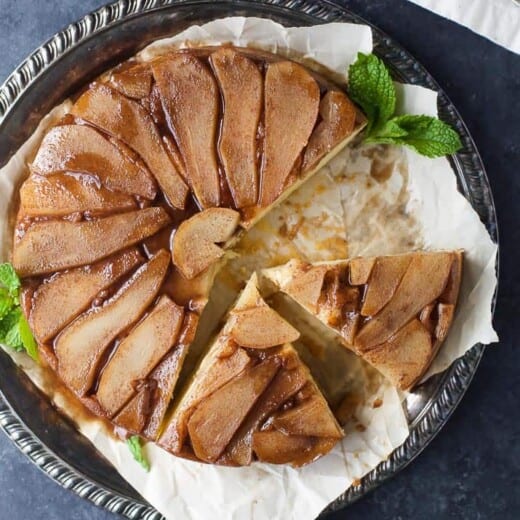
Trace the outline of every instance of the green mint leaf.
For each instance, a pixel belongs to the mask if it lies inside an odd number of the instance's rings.
[[[146,471],[150,471],[150,465],[143,452],[140,437],[135,435],[127,439],[127,444],[134,458]]]
[[[405,138],[409,133],[398,125],[394,118],[388,121],[381,127],[370,136],[365,139],[364,143],[380,143],[393,144],[400,139]]]
[[[395,111],[396,99],[396,94],[395,87],[388,71],[383,62],[379,58],[372,54],[368,54],[358,53],[357,60],[349,67],[348,78],[348,91],[352,100],[361,106],[368,119],[366,134],[369,137],[373,129],[377,129],[384,125],[386,121],[392,117]]]
[[[15,322],[7,332],[5,339],[6,344],[10,347],[17,351],[23,351],[24,347],[20,328],[20,324],[21,312],[18,316],[18,321]]]
[[[37,345],[25,316],[21,314],[18,324],[19,334],[24,348],[29,356],[34,360],[38,362],[38,352]]]
[[[462,145],[459,137],[456,131],[447,124],[436,118],[423,115],[405,115],[396,117],[389,121],[378,131],[367,139],[367,142],[404,145],[410,147],[420,154],[431,158],[440,157],[454,153],[460,149]]]
[[[10,333],[11,337],[16,333],[10,331],[16,327],[20,319],[21,313],[21,309],[18,307],[13,307],[0,321],[0,342],[1,342],[9,346],[12,346],[8,342],[8,336]]]
[[[0,287],[0,320],[2,320],[7,314],[15,304],[15,302],[9,292],[5,287]]]
[[[38,362],[38,351],[37,344],[27,321],[21,310],[19,296],[19,290],[21,286],[20,280],[11,264],[5,263],[0,265],[0,342],[12,348],[17,351],[21,351],[25,350],[30,357]]]
[[[4,263],[0,265],[0,285],[4,286],[8,290],[11,295],[16,296],[18,295],[18,291],[21,285],[20,280],[14,269],[10,263]]]

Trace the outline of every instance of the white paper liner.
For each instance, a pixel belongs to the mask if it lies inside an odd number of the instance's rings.
[[[266,266],[284,257],[301,256],[314,260],[331,259],[338,254],[355,254],[357,248],[377,254],[398,250],[425,245],[432,248],[464,248],[466,252],[464,279],[459,308],[452,331],[430,372],[441,370],[479,341],[486,344],[497,339],[491,323],[490,303],[496,284],[495,269],[496,247],[470,205],[456,190],[455,176],[446,160],[429,161],[409,151],[365,150],[364,154],[386,160],[391,156],[391,175],[385,180],[373,181],[371,161],[359,151],[345,151],[250,233],[259,242],[270,241],[270,247],[254,263]],[[282,518],[303,520],[313,518],[350,485],[388,457],[408,437],[408,428],[397,391],[383,380],[356,410],[357,426],[347,427],[346,437],[328,456],[302,469],[260,464],[245,468],[224,468],[183,460],[172,456],[150,443],[144,448],[153,468],[147,474],[134,462],[126,445],[109,436],[101,420],[89,420],[69,406],[63,396],[49,384],[45,372],[25,355],[6,349],[37,386],[50,396],[60,409],[76,421],[79,429],[137,491],[168,518],[246,518],[263,519]],[[242,46],[252,45],[280,52],[290,49],[343,74],[359,51],[371,52],[371,33],[368,27],[346,24],[333,24],[301,28],[285,28],[269,20],[230,18],[189,29],[176,37],[152,44],[141,56],[150,57],[159,50],[189,40],[213,44],[229,42]],[[25,163],[32,155],[45,129],[68,109],[66,104],[57,108],[43,120],[37,131],[0,172],[0,259],[7,260],[11,241],[8,226],[8,205],[25,171]],[[436,113],[436,94],[417,87],[403,87],[401,93],[408,111]],[[295,201],[302,201],[299,211],[305,221],[291,237],[271,233],[285,222],[289,224]],[[365,216],[372,224],[370,228],[380,230],[377,240],[369,232],[364,239],[356,236],[347,226],[356,213],[358,221]],[[373,196],[369,201],[358,197],[350,198],[349,193],[360,193],[370,180]],[[335,247],[314,248],[313,243],[321,240]],[[313,236],[313,225],[323,212],[323,217]],[[318,203],[323,205],[320,215],[316,215]],[[374,406],[381,399],[382,406]],[[312,199],[314,204],[304,204]]]

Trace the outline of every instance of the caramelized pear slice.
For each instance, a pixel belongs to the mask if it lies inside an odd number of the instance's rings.
[[[258,181],[257,148],[256,143],[258,126],[262,109],[263,95],[263,78],[255,63],[241,54],[231,49],[223,48],[211,54],[210,60],[222,93],[224,105],[223,116],[219,146],[219,152],[224,168],[229,187],[236,207],[241,208],[255,205],[258,198]]]
[[[427,305],[439,297],[446,286],[454,256],[450,253],[439,252],[441,253],[426,253],[414,255],[404,276],[392,299],[387,303],[385,307],[364,326],[356,337],[355,345],[359,350],[364,351],[374,347],[386,341],[415,316]]]
[[[230,335],[237,344],[244,347],[259,349],[267,348],[292,342],[299,338],[299,332],[286,321],[276,312],[268,306],[259,306],[248,309],[233,312]]]
[[[160,93],[165,114],[183,157],[189,182],[202,208],[215,207],[220,205],[220,187],[216,151],[217,129],[219,110],[219,94],[216,82],[209,69],[195,56],[185,53],[178,53],[158,60],[152,66],[153,74]]]
[[[278,360],[271,358],[245,371],[215,392],[199,404],[188,421],[188,430],[195,455],[203,461],[212,462],[216,461],[228,444],[251,408],[273,378],[279,367]]]
[[[227,242],[231,238],[238,224],[240,216],[238,212],[227,208],[211,208],[202,211],[181,223],[174,236],[172,252],[173,263],[186,278],[191,279],[201,273],[223,256],[224,250],[216,244]]]
[[[290,370],[283,368],[279,371],[267,389],[259,399],[233,438],[227,450],[232,460],[241,466],[248,465],[252,462],[252,436],[254,431],[266,420],[269,415],[277,410],[281,405],[295,394],[304,386],[308,379],[309,375],[300,363],[296,368]]]
[[[111,416],[118,412],[134,393],[134,385],[136,381],[145,379],[161,359],[176,342],[180,331],[185,311],[166,296],[163,296],[154,308],[128,335],[119,345],[101,374],[96,396],[99,403],[107,412]]]
[[[174,349],[169,353],[164,358],[148,377],[149,381],[153,381],[156,385],[155,394],[155,402],[143,433],[146,438],[152,439],[156,439],[179,377],[181,369],[189,347],[194,339],[199,319],[198,315],[192,312],[185,313],[185,315],[178,342]]]
[[[170,222],[170,218],[163,208],[153,207],[96,220],[76,223],[62,220],[34,223],[21,238],[15,241],[13,252],[13,263],[18,273],[22,276],[38,275],[92,263],[104,258],[115,252],[133,245],[154,234]]]
[[[299,435],[321,437],[326,437],[340,439],[343,435],[323,397],[316,393],[316,389],[312,389],[314,394],[300,404],[294,407],[280,413],[273,418],[272,427],[288,435]]]
[[[148,96],[151,92],[153,79],[151,69],[149,63],[140,63],[120,72],[115,72],[111,75],[110,82],[112,86],[126,96],[135,99],[140,99]]]
[[[318,309],[318,303],[327,270],[327,266],[308,266],[302,265],[297,274],[285,286],[284,291],[299,303],[310,311],[316,313]]]
[[[51,339],[69,323],[88,307],[94,298],[101,292],[139,264],[143,259],[137,249],[131,249],[91,266],[78,268],[52,276],[49,280],[40,285],[33,296],[29,321],[34,334],[39,343],[45,343]]]
[[[105,84],[94,84],[80,97],[72,108],[72,114],[89,122],[114,137],[122,141],[140,155],[158,182],[166,197],[175,208],[184,209],[188,192],[188,188],[170,160],[162,142],[160,134],[151,117],[138,103],[127,98]]]
[[[134,194],[150,200],[156,196],[156,185],[150,173],[133,161],[115,145],[104,137],[92,127],[85,125],[63,125],[54,127],[45,136],[30,168],[35,172],[44,175],[60,172],[75,172],[95,175],[108,188],[128,194]]]
[[[446,304],[440,303],[438,306],[438,321],[435,330],[435,336],[439,341],[443,341],[446,337],[454,316],[455,306],[452,304]]]
[[[434,354],[431,336],[428,330],[423,326],[419,320],[414,319],[399,331],[385,343],[374,348],[363,354],[363,358],[370,363],[395,385],[402,390],[408,389],[416,383],[426,370]]]
[[[169,265],[169,255],[165,250],[161,250],[147,263],[141,267],[119,291],[100,308],[94,308],[79,317],[59,335],[55,342],[55,351],[58,361],[58,372],[65,383],[76,393],[81,396],[85,395],[93,384],[99,362],[106,350],[119,335],[135,323],[143,314],[155,298],[159,290]]]
[[[198,371],[193,382],[190,386],[188,394],[184,397],[177,410],[159,440],[160,445],[175,453],[180,453],[187,434],[187,422],[190,414],[196,405],[240,374],[250,365],[251,361],[246,352],[238,348],[232,355],[224,358],[218,358],[212,357],[210,362]]]
[[[320,103],[319,110],[321,121],[314,130],[309,140],[304,156],[302,167],[302,171],[306,171],[317,165],[320,160],[336,146],[342,141],[346,139],[354,131],[356,120],[356,108],[343,92],[333,90],[326,93]]]
[[[376,257],[365,258],[363,257],[358,257],[350,260],[349,265],[350,272],[349,279],[350,284],[355,285],[363,285],[367,283],[376,260]]]
[[[336,438],[331,439],[327,438],[316,438],[305,436],[288,435],[276,430],[267,430],[253,433],[253,449],[260,461],[275,464],[290,464],[297,467],[310,463],[330,451],[337,442]]]
[[[118,212],[137,208],[136,202],[133,197],[120,192],[114,192],[96,184],[95,179],[86,175],[76,176],[58,173],[53,175],[45,176],[33,174],[25,181],[20,190],[20,206],[23,214],[31,217],[44,216],[57,217],[79,212],[88,212],[97,214]]]
[[[141,434],[142,431],[146,424],[150,409],[150,406],[152,390],[149,385],[145,385],[138,392],[120,412],[113,420],[115,424],[134,434]]]
[[[463,251],[461,250],[453,252],[453,262],[447,284],[440,298],[441,303],[456,305],[458,298],[462,276],[463,258]]]
[[[390,300],[393,296],[399,284],[411,261],[411,255],[396,255],[377,258],[371,273],[366,291],[363,305],[360,312],[364,316],[373,316],[379,312]]]
[[[284,61],[269,64],[267,70],[265,78],[265,104],[264,108],[265,128],[264,151],[261,179],[260,194],[260,205],[266,207],[273,203],[283,191],[286,181],[303,149],[307,144],[317,118],[320,99],[320,93],[318,85],[311,75],[301,66],[292,62]]]

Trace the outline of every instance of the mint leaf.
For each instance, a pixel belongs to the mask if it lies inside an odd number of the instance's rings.
[[[19,334],[23,347],[27,353],[33,360],[38,361],[38,352],[37,345],[25,316],[21,314],[18,324]]]
[[[387,122],[381,129],[371,135],[366,141],[372,143],[381,143],[403,145],[410,147],[422,155],[432,158],[444,156],[454,153],[461,148],[462,145],[457,132],[444,122],[436,118],[423,115],[405,115],[396,117]]]
[[[10,332],[12,336],[15,332],[10,331],[16,326],[20,319],[21,313],[21,309],[18,307],[13,307],[0,321],[0,342],[7,344],[9,346],[11,346],[7,339]]]
[[[396,99],[396,94],[395,87],[389,73],[382,60],[372,54],[367,55],[359,52],[357,59],[349,68],[348,77],[348,92],[353,101],[360,105],[368,118],[367,135],[371,134],[372,130],[383,126],[386,121],[392,117],[395,111]]]
[[[18,351],[25,350],[30,357],[38,362],[38,351],[37,344],[34,338],[29,325],[20,307],[19,291],[21,286],[20,280],[11,264],[5,263],[0,265],[0,342]]]
[[[8,290],[4,287],[0,287],[0,321],[6,315],[15,304],[15,302],[11,296]]]
[[[348,80],[348,92],[353,101],[360,105],[367,117],[368,121],[364,136],[366,143],[394,144],[408,146],[423,155],[432,158],[454,153],[461,148],[462,144],[458,135],[450,126],[436,118],[422,115],[405,115],[393,117],[396,105],[396,91],[390,75],[383,62],[373,54],[367,55],[358,52],[357,60],[349,67]]]
[[[5,337],[5,341],[7,345],[17,351],[22,351],[24,347],[21,334],[20,325],[21,311],[18,318],[7,332]]]
[[[18,295],[18,291],[21,285],[20,280],[14,269],[10,263],[4,263],[0,265],[0,285],[4,286],[8,290],[11,295],[16,296]]]
[[[388,121],[381,127],[376,131],[372,132],[372,134],[365,139],[364,143],[379,143],[394,144],[398,140],[407,136],[408,132],[399,126],[395,119],[395,118]]]
[[[135,435],[127,439],[127,444],[134,458],[146,471],[150,471],[150,465],[144,454],[142,449],[140,437]]]

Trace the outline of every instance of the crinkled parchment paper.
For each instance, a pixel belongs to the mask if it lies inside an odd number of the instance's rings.
[[[252,270],[276,264],[297,256],[314,261],[340,258],[349,255],[395,253],[417,248],[463,248],[466,253],[460,302],[453,327],[429,374],[442,370],[478,342],[489,343],[497,340],[491,321],[491,301],[496,284],[495,265],[497,248],[467,201],[457,192],[455,175],[446,159],[429,160],[407,150],[371,146],[345,151],[256,226],[238,246],[242,256],[232,261],[219,275],[217,285],[230,300],[235,289],[229,280],[247,276]],[[260,464],[245,468],[224,468],[178,459],[150,443],[144,448],[153,468],[147,474],[133,460],[125,444],[114,439],[100,420],[86,420],[49,381],[48,374],[24,355],[7,350],[38,387],[48,394],[61,409],[75,420],[80,430],[113,464],[123,477],[168,518],[198,518],[311,519],[348,487],[384,460],[409,434],[397,391],[349,352],[342,354],[347,382],[355,394],[344,440],[326,457],[302,469]],[[335,24],[289,29],[263,19],[228,18],[190,29],[173,38],[153,44],[139,55],[145,60],[167,48],[191,43],[214,44],[229,42],[242,46],[256,46],[320,63],[342,76],[359,51],[369,52],[373,46],[369,27],[346,24]],[[25,166],[46,127],[68,110],[66,102],[44,119],[35,134],[0,173],[0,259],[7,260],[10,243],[8,209],[25,172]],[[422,88],[405,86],[400,89],[403,109],[416,113],[436,114],[436,94]],[[317,372],[327,364],[327,351],[304,336],[301,347]],[[331,395],[338,389],[333,387],[324,389]],[[320,363],[312,362],[313,356],[321,357]]]

